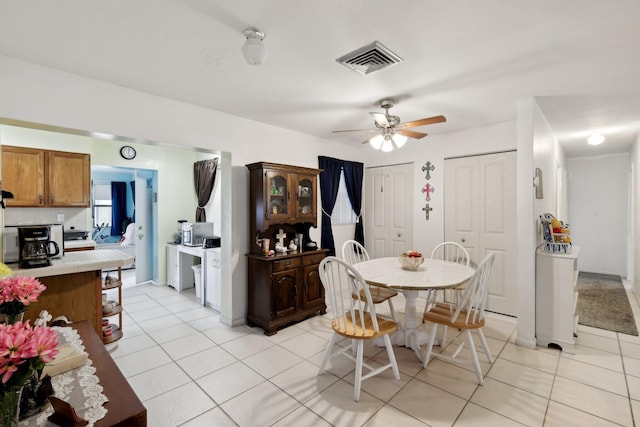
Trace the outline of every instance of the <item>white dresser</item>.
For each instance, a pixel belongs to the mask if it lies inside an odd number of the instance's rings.
[[[579,247],[573,245],[572,252],[567,254],[553,253],[538,250],[536,256],[536,335],[537,345],[545,347],[550,345],[561,348],[564,352],[575,353],[575,341],[577,329],[578,317],[576,312],[578,295],[577,287],[578,269],[578,259]]]

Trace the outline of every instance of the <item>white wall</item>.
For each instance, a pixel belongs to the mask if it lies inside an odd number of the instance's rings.
[[[572,158],[568,160],[569,209],[570,215],[566,220],[570,224],[572,242],[580,247],[579,270],[589,272],[627,276],[628,211],[629,155],[625,153],[615,155]]]
[[[565,157],[544,115],[533,98],[518,102],[518,123],[517,136],[518,158],[517,184],[518,246],[518,322],[516,344],[535,348],[536,343],[535,332],[535,251],[540,242],[539,215],[547,212],[556,215],[557,202],[566,198],[564,189],[558,186],[556,171],[564,168]],[[534,171],[539,167],[543,173],[543,199],[536,199],[533,184]]]
[[[640,135],[634,143],[630,151],[630,223],[629,236],[630,234],[630,248],[629,255],[630,273],[628,278],[632,283],[632,289],[636,295],[640,295],[640,195],[637,194],[640,189]]]
[[[49,69],[0,55],[0,117],[103,133],[139,140],[221,151],[225,160],[227,152],[231,165],[229,172],[231,181],[223,184],[231,196],[231,213],[222,214],[230,230],[224,234],[222,263],[225,268],[223,274],[223,305],[222,320],[228,323],[243,323],[246,317],[247,276],[245,255],[248,251],[248,171],[243,165],[258,161],[268,161],[302,166],[317,167],[317,155],[328,155],[346,160],[361,161],[363,147],[355,148],[230,115],[81,77]],[[173,224],[158,232],[166,234],[165,239],[174,232],[176,218],[172,218]],[[311,237],[319,241],[319,231],[315,230]]]

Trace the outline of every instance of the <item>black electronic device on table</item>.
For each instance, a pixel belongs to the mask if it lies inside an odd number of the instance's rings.
[[[63,234],[64,234],[64,240],[66,241],[77,240],[86,240],[88,237],[89,232],[80,230],[70,229],[72,230],[65,230]]]
[[[221,246],[221,238],[218,236],[208,236],[203,238],[203,240],[202,247],[206,249],[213,248],[217,248]]]

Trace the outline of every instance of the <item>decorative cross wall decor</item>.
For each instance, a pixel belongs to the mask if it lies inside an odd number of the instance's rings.
[[[431,178],[430,172],[434,170],[435,168],[435,166],[429,161],[428,161],[423,165],[421,170],[426,173],[425,179],[428,180],[432,179]]]
[[[431,199],[431,193],[435,191],[434,187],[428,183],[422,188],[421,192],[425,193],[425,197],[426,201],[430,201]]]
[[[279,229],[279,233],[276,236],[278,240],[279,245],[283,247],[284,247],[284,238],[286,238],[286,233],[284,233],[283,229]]]
[[[429,206],[428,202],[423,209],[422,207],[423,212],[424,210],[425,212],[426,220],[429,220],[430,218],[430,211],[434,210]]]

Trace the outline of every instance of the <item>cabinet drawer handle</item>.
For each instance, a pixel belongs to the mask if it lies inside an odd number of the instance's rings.
[[[317,260],[315,256],[312,256],[311,258],[311,262],[315,263]]]
[[[291,265],[290,261],[285,261],[285,267],[290,267]]]

